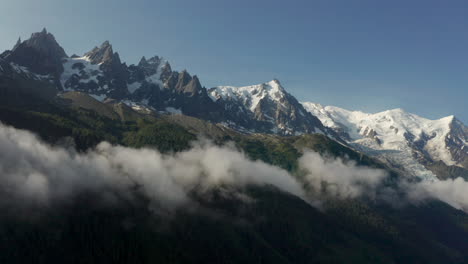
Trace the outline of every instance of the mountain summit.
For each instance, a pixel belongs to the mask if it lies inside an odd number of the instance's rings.
[[[62,61],[63,58],[68,57],[64,50],[57,42],[54,36],[44,28],[41,32],[33,33],[30,38],[23,42],[19,39],[13,49],[2,54],[2,58],[19,66],[26,67],[33,72],[42,75],[51,75],[58,77],[63,70]]]
[[[302,133],[325,133],[326,130],[318,119],[306,111],[300,103],[291,95],[287,93],[279,81],[275,79],[268,82],[256,85],[242,87],[224,86],[213,87],[209,91],[210,97],[216,102],[224,106],[226,110],[231,114],[232,122],[242,125],[248,128],[252,127],[252,123],[258,123],[257,127],[261,127],[265,131],[270,130],[270,132],[286,135],[292,135]]]
[[[83,57],[87,58],[92,64],[99,64],[108,63],[115,59],[117,59],[118,54],[113,52],[113,50],[112,45],[108,42],[110,41],[105,41],[99,48],[95,47],[90,51],[86,53],[85,53]],[[119,58],[118,58],[119,61],[121,59]]]
[[[412,175],[423,178],[433,178],[444,175],[443,168],[455,167],[468,169],[468,128],[453,116],[449,116],[436,120],[427,119],[408,112],[400,108],[385,111],[373,114],[356,111],[351,111],[333,106],[325,106],[315,103],[307,102],[303,104],[305,108],[320,119],[324,125],[331,128],[355,148],[380,159],[390,165],[397,165]]]

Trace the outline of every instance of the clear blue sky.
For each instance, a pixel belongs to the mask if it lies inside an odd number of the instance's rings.
[[[25,38],[44,27],[54,34],[68,54],[81,54],[108,39],[125,62],[136,64],[141,56],[159,55],[168,59],[176,70],[186,69],[191,73],[199,76],[204,86],[256,84],[278,78],[285,88],[301,101],[310,101],[352,109],[374,112],[397,107],[430,118],[439,118],[453,113],[468,125],[468,1],[416,0],[368,1],[352,0],[295,1],[259,0],[185,0],[135,0],[131,1],[115,0],[3,0],[0,11],[0,50],[12,48],[18,36]]]

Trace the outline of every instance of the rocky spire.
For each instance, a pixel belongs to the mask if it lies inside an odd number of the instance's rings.
[[[146,67],[148,65],[148,61],[147,61],[145,56],[144,56],[140,59],[140,63],[139,61],[138,66],[142,67]]]
[[[161,73],[160,77],[163,82],[165,82],[171,77],[172,73],[172,69],[169,63],[169,62],[166,61],[162,67],[161,70],[162,70]]]
[[[30,38],[22,42],[20,38],[14,48],[8,56],[8,61],[28,68],[34,72],[43,75],[49,75],[58,76],[63,71],[62,60],[63,58],[68,57],[64,50],[57,42],[54,36],[44,28],[41,32],[33,33]]]
[[[159,65],[161,62],[161,58],[158,56],[155,56],[151,57],[149,60],[148,58],[148,63],[154,65]]]
[[[117,57],[119,57],[117,53],[114,54],[112,46],[109,42],[110,41],[106,41],[102,43],[102,44],[99,48],[97,47],[94,48],[90,51],[84,54],[84,57],[86,57],[90,60],[92,64],[99,64],[106,63],[110,62]]]
[[[159,56],[154,56],[148,59],[145,59],[147,58],[143,56],[140,61],[138,65],[138,66],[147,69],[145,70],[150,70],[151,73],[149,74],[153,74],[156,72],[160,65],[162,60],[161,59]]]
[[[24,42],[24,46],[35,49],[41,53],[47,56],[56,58],[60,59],[66,57],[68,57],[64,50],[57,42],[54,36],[50,33],[44,28],[41,32],[33,33],[29,39]]]
[[[202,87],[198,78],[196,75],[194,75],[190,82],[184,87],[184,93],[192,95],[192,96],[199,93],[199,92],[202,88]]]
[[[183,93],[186,85],[192,80],[192,78],[189,73],[185,70],[183,70],[180,74],[179,72],[177,84],[175,86],[175,90],[181,93]]]
[[[19,37],[15,45],[12,50],[14,50],[20,46],[22,42],[21,39],[21,37]]]

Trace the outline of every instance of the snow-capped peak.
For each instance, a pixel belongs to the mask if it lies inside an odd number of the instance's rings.
[[[380,156],[385,156],[385,159],[399,159],[398,164],[406,164],[407,168],[411,168],[410,162],[417,174],[425,170],[422,166],[416,166],[417,160],[423,158],[431,161],[442,161],[448,165],[457,165],[464,160],[468,152],[464,152],[465,157],[458,159],[453,156],[454,148],[459,152],[468,146],[465,139],[468,135],[464,135],[463,132],[459,133],[453,143],[449,144],[450,137],[453,136],[453,127],[456,119],[453,115],[435,120],[431,120],[408,112],[400,108],[380,112],[372,114],[359,111],[352,111],[332,106],[324,106],[314,103],[304,102],[303,106],[310,112],[321,120],[323,124],[338,132],[352,144],[369,154]]]
[[[285,95],[285,91],[278,80],[275,79],[268,82],[260,84],[248,86],[239,87],[229,86],[221,86],[215,87],[210,89],[209,94],[213,101],[216,101],[220,99],[227,100],[233,100],[238,101],[244,105],[246,105],[251,112],[254,112],[257,106],[261,100],[267,97],[272,100],[279,102]]]
[[[323,126],[318,119],[307,113],[303,106],[292,96],[287,93],[279,81],[275,79],[268,82],[254,85],[240,87],[228,86],[220,86],[209,89],[209,96],[215,102],[223,106],[233,117],[234,123],[239,123],[245,120],[251,120],[265,131],[287,135],[294,135],[304,133],[316,133],[324,131]]]

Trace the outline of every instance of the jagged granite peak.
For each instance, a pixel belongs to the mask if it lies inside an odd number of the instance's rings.
[[[75,57],[64,59],[64,72],[60,78],[65,91],[76,91],[85,92],[93,96],[97,99],[111,98],[121,100],[127,98],[129,93],[127,86],[129,78],[129,68],[126,64],[121,62],[118,52],[114,52],[112,46],[109,41],[105,41],[98,47],[93,48],[90,52],[85,53],[83,57]]]
[[[189,83],[192,79],[191,75],[185,70],[184,70],[177,75],[178,79],[176,84],[174,88],[177,92],[182,93],[183,93],[185,92],[185,88]]]
[[[161,68],[161,73],[160,78],[163,83],[164,83],[169,79],[172,74],[172,69],[168,61],[165,61],[165,62]]]
[[[153,67],[158,66],[163,62],[167,63],[166,62],[168,61],[164,61],[163,58],[162,58],[158,56],[154,56],[148,59],[144,56],[140,59],[140,60],[137,66],[144,67]]]
[[[67,55],[62,47],[57,42],[54,36],[45,29],[41,32],[33,33],[30,38],[22,42],[18,41],[12,50],[3,54],[2,57],[7,61],[17,66],[24,67],[29,71],[35,74],[46,76],[57,79],[63,71],[62,63],[62,59],[67,57]]]
[[[183,92],[188,95],[193,96],[201,92],[202,88],[201,84],[197,76],[195,75],[194,75],[187,85],[184,87],[184,91]]]
[[[143,56],[140,60],[138,64],[138,66],[143,67],[145,67],[149,65],[148,61],[147,61],[145,56]]]
[[[68,56],[67,55],[62,47],[58,43],[55,38],[51,33],[48,33],[45,27],[41,32],[33,33],[29,39],[23,42],[18,45],[19,46],[23,45],[27,47],[33,48],[46,55],[49,56],[60,59]]]
[[[151,58],[147,60],[147,63],[150,65],[158,65],[162,62],[162,58],[161,58],[158,56],[155,56],[151,57]]]
[[[19,37],[15,45],[12,50],[14,50],[18,47],[19,47],[22,42],[21,39],[21,37]]]
[[[112,56],[112,61],[116,63],[117,64],[124,64],[126,67],[126,63],[122,63],[120,57],[119,53],[117,52],[115,52]]]
[[[106,41],[102,43],[100,47],[95,47],[90,51],[84,54],[84,57],[88,59],[92,64],[99,64],[108,63],[110,62],[114,59],[118,58],[118,54],[114,53],[113,50],[112,46],[109,41],[106,40]],[[120,57],[119,60],[120,62]]]
[[[456,166],[468,169],[468,128],[453,116],[449,116],[435,120],[427,119],[398,108],[373,114],[359,111],[352,111],[332,106],[324,106],[314,103],[304,102],[305,108],[320,119],[324,125],[334,130],[351,145],[369,155],[374,156],[389,164],[398,164],[409,174],[422,178],[431,178],[438,176],[428,169],[431,164],[441,162],[447,166]]]
[[[151,57],[150,59],[146,59],[144,55],[139,62],[137,66],[142,69],[145,75],[146,76],[150,76],[162,71],[161,67],[163,62],[163,59],[158,56]]]

